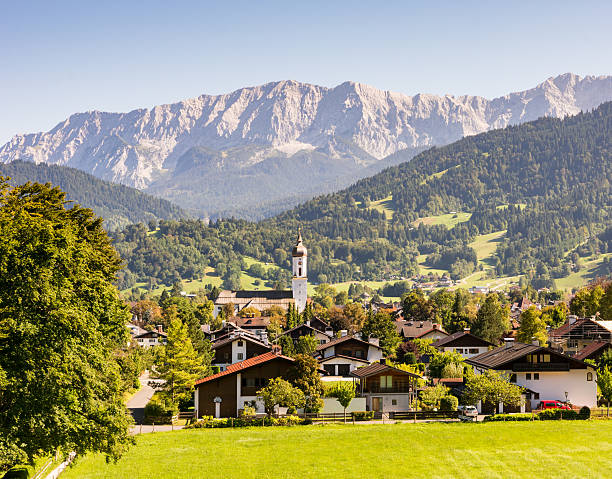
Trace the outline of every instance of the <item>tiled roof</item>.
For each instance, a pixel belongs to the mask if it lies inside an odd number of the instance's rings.
[[[225,376],[237,373],[247,369],[279,358],[292,362],[295,360],[286,356],[277,354],[274,352],[269,352],[264,354],[250,358],[240,362],[229,365],[225,370],[216,374],[200,379],[195,382],[196,386],[219,378]]]
[[[489,342],[466,331],[459,331],[441,339],[433,343],[432,342],[432,346],[437,348],[445,346],[451,346],[454,341],[460,338],[467,338],[471,344],[469,345],[480,346],[494,346],[494,344]]]
[[[583,368],[586,364],[569,356],[554,351],[550,348],[517,342],[510,346],[505,345],[470,358],[466,359],[466,363],[482,367],[494,369],[502,369],[503,366],[527,355],[537,352],[543,352],[566,361]]]
[[[212,349],[217,349],[221,347],[231,343],[237,340],[243,340],[248,341],[266,348],[271,348],[271,346],[264,343],[258,339],[247,333],[239,333],[237,334],[231,334],[223,337],[212,344]]]
[[[576,359],[583,360],[588,358],[593,354],[604,348],[608,347],[612,347],[612,343],[600,341],[602,342],[594,342],[586,346],[580,351],[576,353],[573,357]]]
[[[394,322],[398,333],[406,338],[418,338],[435,330],[444,333],[442,334],[447,334],[440,325],[431,321],[407,321],[402,320]]]
[[[328,362],[327,361],[335,358],[339,358],[352,360],[369,364],[368,360],[364,358],[358,358],[356,357],[339,354],[334,354],[334,355],[323,358],[319,358],[317,362],[322,363]]]
[[[291,290],[275,290],[253,291],[240,290],[240,291],[223,290],[214,303],[217,305],[232,303],[239,306],[248,305],[256,307],[258,305],[263,306],[275,304],[288,304],[293,302],[293,294]]]
[[[228,320],[234,323],[239,327],[244,328],[251,328],[258,327],[265,328],[269,325],[270,321],[270,317],[260,316],[258,317],[248,317],[246,318],[234,317]]]
[[[323,344],[318,345],[316,349],[318,351],[324,350],[330,347],[344,342],[350,340],[354,340],[362,343],[366,345],[375,347],[381,349],[380,347],[374,344],[355,337],[355,335],[349,335],[338,338],[335,338],[328,342]]]
[[[378,363],[373,363],[371,365],[356,369],[350,373],[352,375],[358,378],[363,378],[389,370],[417,378],[420,378],[420,376],[416,374],[396,368],[386,364]]]

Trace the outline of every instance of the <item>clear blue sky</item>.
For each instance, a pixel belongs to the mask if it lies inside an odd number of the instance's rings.
[[[612,74],[612,2],[608,1],[420,1],[254,1],[88,1],[5,1],[0,6],[0,145],[16,134],[50,129],[73,112],[91,110],[122,111],[180,100],[205,93],[216,94],[276,80],[291,79],[328,86],[351,80],[402,93],[475,94],[489,98],[535,86],[548,77],[570,71],[582,75]]]

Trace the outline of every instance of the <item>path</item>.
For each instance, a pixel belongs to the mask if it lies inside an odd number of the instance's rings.
[[[127,406],[130,410],[136,424],[142,424],[144,417],[144,408],[152,397],[155,391],[149,384],[149,381],[153,382],[157,382],[161,380],[151,380],[149,376],[149,371],[145,371],[140,377],[139,379],[141,387],[128,402]]]

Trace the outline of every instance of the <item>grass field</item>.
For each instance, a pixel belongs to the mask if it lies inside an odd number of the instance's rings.
[[[549,421],[551,422],[452,424],[336,425],[275,428],[187,430],[176,432],[147,434],[136,437],[137,444],[116,464],[106,464],[102,456],[89,456],[78,460],[75,466],[64,473],[62,479],[77,478],[157,478],[241,478],[317,478],[461,478],[609,478],[612,470],[612,421]]]
[[[430,225],[443,225],[450,229],[451,229],[458,224],[463,222],[467,222],[471,217],[472,213],[464,212],[457,212],[455,213],[451,213],[440,215],[426,217],[420,218],[413,222],[413,226],[417,227],[421,224]]]
[[[558,289],[565,290],[570,290],[574,288],[578,288],[586,284],[597,277],[596,271],[599,266],[605,257],[612,257],[612,252],[604,254],[582,259],[582,269],[579,271],[571,274],[564,278],[556,279],[555,283]]]
[[[394,214],[394,210],[392,207],[392,195],[391,195],[379,200],[370,202],[370,203],[367,209],[372,209],[382,213],[383,211],[386,215],[387,220],[391,220]],[[357,200],[356,205],[361,207],[362,203]]]

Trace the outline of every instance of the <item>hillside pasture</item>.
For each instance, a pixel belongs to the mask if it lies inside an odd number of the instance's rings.
[[[413,226],[417,228],[420,224],[431,225],[443,225],[450,229],[454,228],[457,224],[469,221],[471,217],[472,213],[466,212],[451,212],[449,213],[440,215],[424,217],[418,219],[413,222]]]

